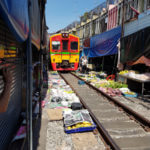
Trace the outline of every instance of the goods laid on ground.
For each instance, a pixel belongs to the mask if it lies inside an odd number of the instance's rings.
[[[71,109],[74,110],[78,110],[82,109],[82,104],[78,102],[75,102],[71,104]]]
[[[73,133],[87,131],[91,131],[95,129],[96,127],[90,116],[88,111],[84,109],[85,110],[78,110],[74,111],[66,109],[64,109],[63,112],[64,122],[65,128],[65,132],[68,133]]]
[[[102,72],[97,72],[96,75],[101,78],[101,77],[104,78],[105,77],[106,79],[107,75],[105,72],[101,71]]]
[[[124,96],[129,97],[137,97],[137,93],[130,91],[130,89],[126,88],[120,88],[119,90],[121,91]]]
[[[101,75],[107,76],[106,75],[104,72],[91,72],[93,71],[89,72],[89,74],[85,74],[77,73],[76,74],[81,77],[81,78],[85,80],[94,86],[98,88],[102,91],[109,95],[110,96],[120,96],[122,95],[128,97],[137,97],[137,93],[130,91],[128,88],[128,85],[124,83],[118,82],[113,81],[115,80],[105,80],[107,79],[97,77],[98,74]],[[138,72],[125,70],[118,73],[121,75],[130,75],[135,74]],[[145,74],[140,76],[142,77],[147,76],[144,79],[148,78],[150,74]],[[129,90],[127,91],[122,91],[119,89],[127,89]]]
[[[79,99],[69,86],[64,82],[65,81],[61,79],[57,72],[53,72],[49,74],[49,80],[48,85],[49,89],[48,93],[49,93],[46,99],[47,99],[46,106],[46,108],[66,108],[71,107],[71,104],[75,102],[79,102],[80,103]]]
[[[110,96],[121,96],[122,94],[120,90],[119,89],[107,88],[100,87],[99,89]]]
[[[48,78],[49,76],[48,85],[49,89],[48,89],[46,97],[46,101],[43,103],[42,101],[42,106],[46,108],[47,108],[47,113],[49,117],[49,120],[52,121],[60,120],[64,118],[64,124],[65,132],[68,133],[73,133],[86,131],[90,131],[96,128],[96,127],[91,118],[88,111],[86,110],[82,110],[82,104],[81,104],[79,99],[76,95],[72,90],[69,85],[66,84],[61,78],[57,72],[50,72]],[[84,82],[80,80],[79,83],[80,85],[85,84]],[[62,116],[62,112],[63,110],[63,114]]]
[[[121,82],[116,82],[112,80],[107,80],[109,81],[105,80],[101,80],[103,81],[98,81],[100,82],[95,84],[95,85],[97,88],[102,87],[111,88],[115,89],[128,87],[127,84],[119,83]]]

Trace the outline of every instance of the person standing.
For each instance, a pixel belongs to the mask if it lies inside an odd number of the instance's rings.
[[[82,71],[83,73],[87,73],[87,64],[88,62],[86,56],[84,56],[82,60]]]
[[[79,71],[82,72],[82,61],[83,57],[82,55],[79,61]]]

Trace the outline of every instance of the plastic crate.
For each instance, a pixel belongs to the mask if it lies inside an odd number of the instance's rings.
[[[136,92],[134,95],[126,94],[123,93],[123,96],[128,97],[137,97],[138,95]]]
[[[69,130],[65,128],[65,131],[67,134],[74,133],[82,132],[93,131],[96,127],[95,123],[94,125],[93,125],[89,127],[82,127],[74,129],[71,129]]]
[[[81,80],[78,80],[78,84],[81,85],[85,84],[85,82]]]

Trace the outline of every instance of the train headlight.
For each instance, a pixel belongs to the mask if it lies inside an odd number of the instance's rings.
[[[68,38],[69,37],[69,33],[62,33],[62,37],[64,38]]]

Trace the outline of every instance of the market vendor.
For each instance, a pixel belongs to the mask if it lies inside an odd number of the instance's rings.
[[[79,71],[82,72],[82,63],[83,55],[80,59],[79,64]]]

